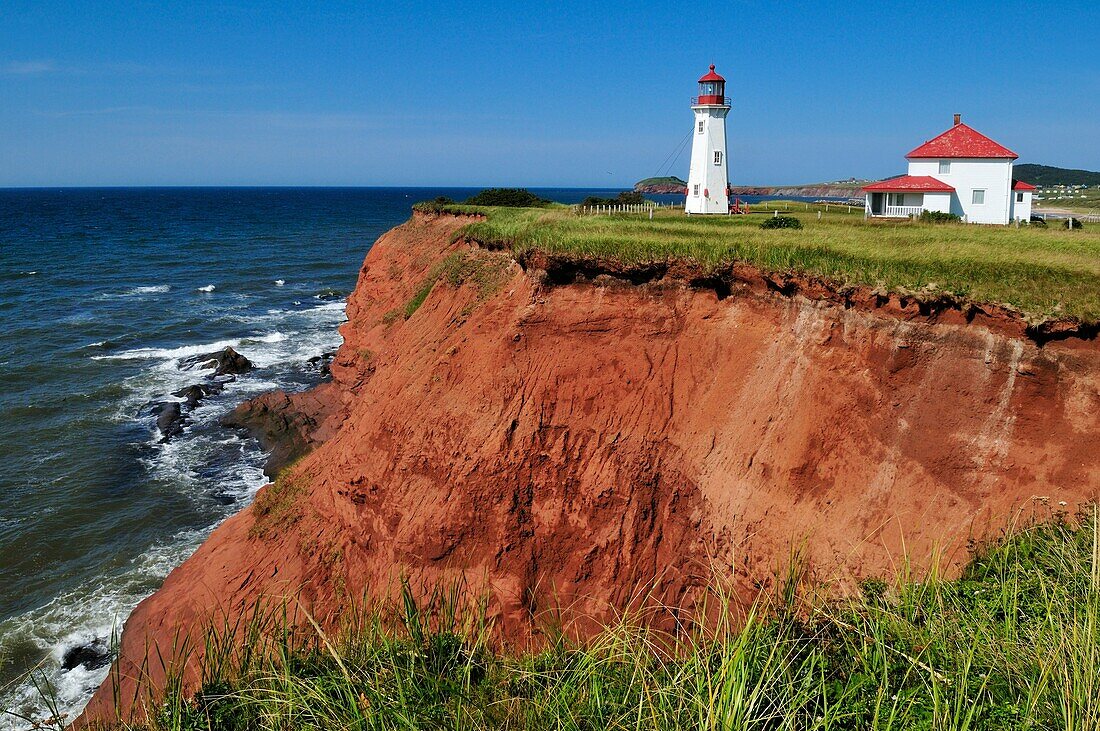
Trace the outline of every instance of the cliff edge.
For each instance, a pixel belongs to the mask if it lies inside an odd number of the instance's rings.
[[[688,605],[716,570],[728,574],[748,596],[799,543],[817,578],[844,584],[890,571],[903,546],[918,557],[937,544],[955,548],[1001,527],[1014,510],[1036,499],[1073,505],[1098,498],[1100,484],[1095,448],[1100,433],[1100,349],[1096,341],[1072,337],[1040,344],[1016,329],[920,310],[895,301],[851,303],[746,273],[730,288],[708,287],[673,274],[639,285],[593,267],[548,275],[545,263],[482,247],[459,232],[469,218],[417,215],[376,242],[360,271],[329,384],[308,394],[271,396],[244,409],[293,436],[298,460],[247,509],[227,521],[132,614],[122,636],[117,685],[107,682],[91,702],[84,720],[112,718],[116,689],[125,707],[140,685],[163,681],[141,662],[151,646],[166,654],[213,616],[240,616],[260,597],[294,597],[324,624],[353,598],[384,593],[406,576],[414,588],[459,578],[493,592],[491,611],[504,635],[521,643],[538,631],[541,612],[567,606],[575,617],[599,618],[637,598],[640,588],[673,607]]]

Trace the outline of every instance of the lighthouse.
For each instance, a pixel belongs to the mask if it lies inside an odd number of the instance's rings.
[[[729,214],[729,206],[725,120],[730,108],[728,100],[724,95],[725,79],[715,72],[715,66],[711,65],[708,73],[699,79],[699,96],[691,100],[695,120],[685,210],[689,214]]]

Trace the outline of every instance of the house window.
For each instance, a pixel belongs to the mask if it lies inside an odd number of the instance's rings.
[[[700,186],[701,185],[697,184],[693,186],[693,196],[697,198],[700,194]]]
[[[984,204],[985,194],[985,189],[976,189],[972,191],[972,204],[979,205]]]
[[[704,120],[699,120],[697,126],[697,132],[701,135],[704,131]]]
[[[905,206],[905,193],[896,193],[892,195],[893,201],[892,205],[897,206]]]
[[[714,151],[714,165],[722,165],[722,151]]]
[[[951,165],[950,161],[942,160],[939,163],[938,173],[942,175],[950,174],[951,170]]]
[[[1016,197],[1016,202],[1020,203],[1024,202],[1024,193],[1021,192],[1017,192]]]

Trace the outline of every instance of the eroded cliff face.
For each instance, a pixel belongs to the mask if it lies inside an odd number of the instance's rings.
[[[924,556],[935,543],[957,548],[969,537],[995,530],[1034,496],[1072,506],[1096,498],[1100,485],[1100,347],[1075,337],[1038,346],[1014,324],[968,323],[958,313],[933,315],[887,300],[879,308],[779,292],[748,275],[732,288],[692,286],[675,276],[639,287],[601,276],[584,283],[555,284],[530,261],[526,272],[510,255],[451,238],[466,220],[417,217],[381,238],[369,253],[352,296],[331,383],[305,396],[269,398],[264,405],[284,415],[302,407],[307,415],[287,428],[300,430],[314,450],[284,473],[284,497],[230,518],[126,622],[119,667],[126,697],[148,646],[168,651],[178,630],[191,631],[214,613],[238,614],[260,597],[295,596],[320,619],[335,617],[351,597],[385,593],[404,575],[415,588],[464,576],[471,586],[490,585],[498,624],[511,639],[529,638],[540,610],[567,605],[573,615],[599,617],[645,590],[670,605],[686,605],[717,569],[748,593],[800,544],[818,579],[839,581],[891,572],[902,549]],[[90,707],[89,717],[110,715],[111,689],[105,685]]]

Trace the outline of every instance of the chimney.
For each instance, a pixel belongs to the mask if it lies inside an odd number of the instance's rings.
[[[956,126],[960,124],[961,124],[961,114],[957,113],[955,114],[954,115],[953,124]]]

